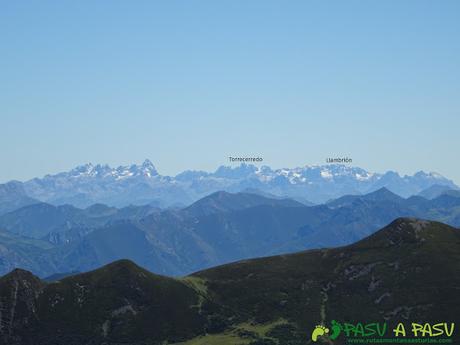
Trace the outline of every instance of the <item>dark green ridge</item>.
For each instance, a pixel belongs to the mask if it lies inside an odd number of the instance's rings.
[[[241,261],[198,272],[186,277],[177,279],[154,274],[127,260],[120,260],[93,271],[64,278],[54,283],[44,283],[26,271],[16,270],[0,278],[0,300],[3,312],[0,344],[16,345],[73,344],[182,344],[191,345],[284,344],[293,345],[308,344],[311,331],[319,323],[329,324],[333,320],[341,322],[387,322],[390,326],[398,322],[459,322],[460,296],[460,230],[441,223],[401,217],[374,234],[352,245],[337,248],[311,250],[292,254]],[[342,338],[336,340],[334,344],[344,343]],[[455,332],[454,342],[460,340]]]

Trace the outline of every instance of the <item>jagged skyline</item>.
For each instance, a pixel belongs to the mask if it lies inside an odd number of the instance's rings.
[[[237,167],[221,166],[211,172],[186,170],[174,176],[161,175],[150,160],[145,160],[141,165],[134,164],[113,168],[108,165],[100,165],[84,164],[69,170],[22,182],[16,182],[0,185],[7,195],[12,193],[55,204],[70,204],[80,207],[87,207],[96,203],[102,203],[117,207],[148,204],[160,207],[182,207],[212,193],[221,191],[232,192],[249,192],[283,198],[293,198],[307,205],[323,203],[345,195],[365,194],[384,188],[403,197],[407,197],[421,193],[428,189],[435,188],[436,193],[451,189],[459,189],[454,182],[437,173],[420,171],[412,175],[400,175],[392,170],[382,174],[370,172],[358,167],[336,164],[279,169],[273,169],[268,166],[259,166],[242,164]]]
[[[210,169],[198,169],[188,168],[173,174],[168,174],[163,172],[164,170],[147,157],[141,162],[132,162],[129,164],[112,165],[107,163],[91,162],[85,162],[63,170],[47,172],[41,175],[32,176],[22,180],[17,178],[4,181],[0,181],[0,183],[5,183],[13,181],[18,181],[25,182],[32,179],[40,179],[49,176],[53,176],[65,173],[77,172],[79,171],[87,174],[93,171],[100,171],[111,174],[118,173],[122,174],[127,173],[132,169],[139,171],[143,170],[148,170],[149,177],[156,175],[168,177],[176,177],[188,172],[192,172],[210,174],[216,173],[223,168],[236,171],[245,166],[250,167],[262,172],[266,170],[274,172],[287,171],[291,172],[296,170],[311,169],[319,168],[323,170],[334,169],[338,167],[352,171],[355,170],[361,170],[370,176],[375,175],[381,176],[392,171],[401,177],[411,177],[419,173],[445,178],[457,184],[455,180],[434,170],[426,170],[420,169],[408,174],[405,174],[395,169],[390,168],[383,171],[374,171],[352,164],[329,163],[317,164],[305,164],[289,167],[275,167],[263,163],[229,163],[220,165]]]
[[[51,176],[58,175],[63,173],[78,172],[89,174],[93,171],[116,171],[122,173],[133,169],[139,171],[145,170],[149,176],[160,175],[162,176],[175,177],[187,172],[193,172],[209,174],[215,173],[222,169],[227,169],[235,171],[246,167],[260,171],[292,171],[302,169],[313,169],[320,168],[324,170],[340,168],[347,170],[362,170],[371,176],[374,175],[382,175],[389,172],[393,172],[397,174],[401,177],[411,177],[418,173],[424,173],[424,174],[446,178],[449,178],[435,171],[416,170],[413,174],[403,174],[395,169],[388,169],[382,172],[371,171],[363,168],[356,165],[339,163],[310,164],[306,164],[290,167],[273,167],[267,164],[248,163],[224,164],[217,166],[213,169],[187,169],[179,171],[175,174],[166,174],[161,172],[161,169],[148,158],[146,158],[140,163],[133,162],[125,165],[113,165],[106,163],[87,162],[75,166],[65,170],[53,172],[49,172],[43,175],[35,176],[31,178],[43,178],[47,176]],[[10,180],[15,181],[16,179]]]

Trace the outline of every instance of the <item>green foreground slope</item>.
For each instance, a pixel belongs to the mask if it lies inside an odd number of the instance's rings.
[[[458,322],[460,306],[460,231],[444,224],[410,219],[398,219],[383,229],[356,244],[341,248],[314,250],[294,254],[243,261],[199,272],[187,277],[175,279],[153,274],[126,260],[118,261],[94,271],[65,278],[60,281],[46,284],[26,271],[16,270],[0,279],[0,344],[22,345],[61,344],[159,344],[214,345],[263,344],[296,345],[311,343],[310,334],[315,325],[336,320],[340,322],[387,322],[392,325],[399,321],[416,322]]]

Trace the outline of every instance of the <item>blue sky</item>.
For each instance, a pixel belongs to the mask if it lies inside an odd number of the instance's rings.
[[[85,162],[119,165],[151,159],[162,174],[173,174],[188,168],[210,170],[227,163],[228,155],[255,155],[264,157],[264,163],[276,168],[324,163],[326,157],[344,155],[352,158],[355,165],[374,171],[396,170],[406,175],[419,170],[436,171],[460,183],[459,143],[460,111],[460,1],[225,1],[57,1],[3,2],[0,8],[0,181],[24,179],[69,169]]]

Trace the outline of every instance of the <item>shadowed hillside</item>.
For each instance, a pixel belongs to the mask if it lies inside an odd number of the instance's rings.
[[[460,275],[460,230],[440,223],[406,218],[401,218],[367,238],[350,246],[332,249],[313,250],[292,254],[238,262],[199,272],[185,278],[175,279],[152,274],[129,261],[118,261],[94,271],[65,278],[54,283],[45,283],[26,271],[16,270],[0,279],[0,291],[2,311],[0,322],[1,344],[17,345],[66,344],[209,344],[213,345],[240,344],[308,344],[311,331],[316,324],[337,320],[341,322],[361,320],[394,323],[401,320],[458,322]]]

